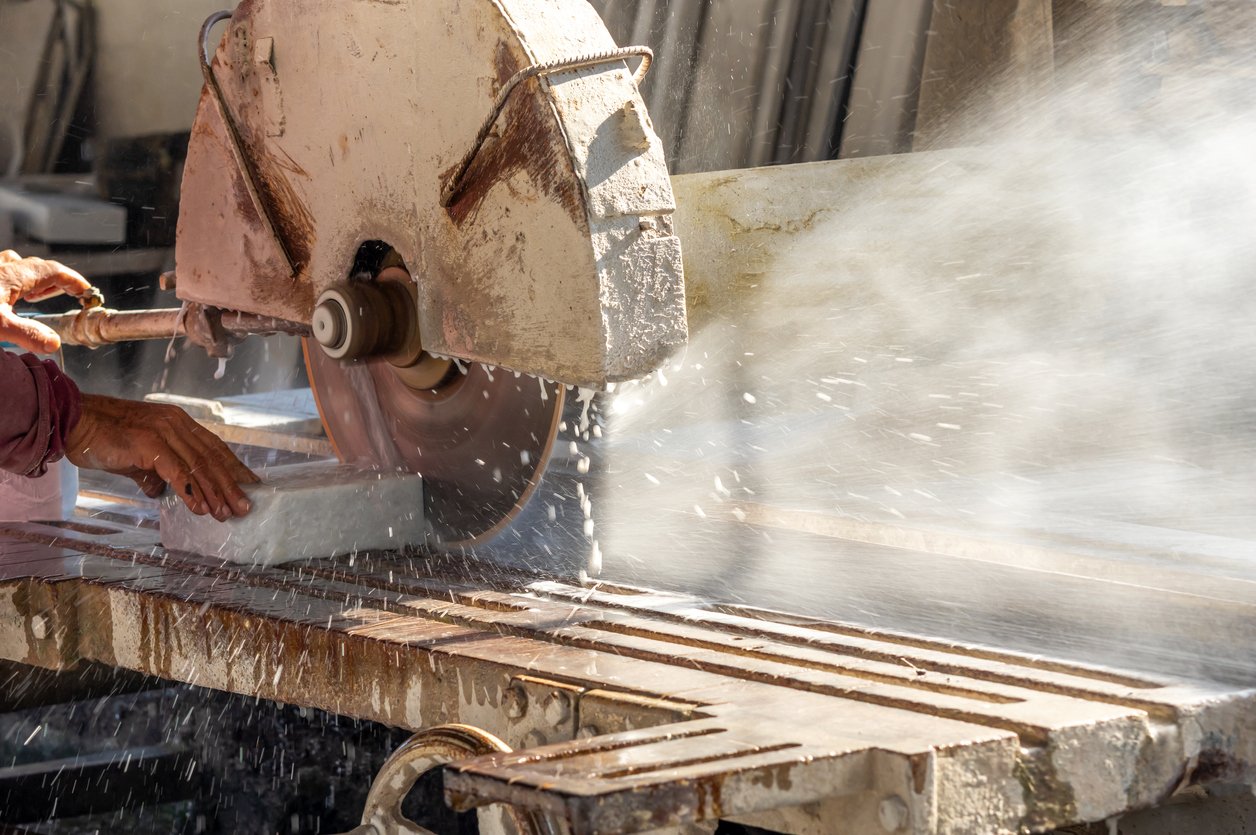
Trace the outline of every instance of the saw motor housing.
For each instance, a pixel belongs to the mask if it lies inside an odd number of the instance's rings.
[[[616,49],[597,14],[584,0],[446,0],[418,3],[246,0],[234,12],[207,72],[185,167],[176,251],[178,297],[185,301],[310,324],[320,296],[348,279],[361,247],[382,244],[396,251],[414,278],[415,313],[423,351],[597,389],[651,372],[686,339],[686,325],[680,243],[671,231],[674,201],[663,152],[626,59],[526,77],[493,115],[494,99],[521,70]],[[491,118],[491,128],[479,143],[478,131]]]

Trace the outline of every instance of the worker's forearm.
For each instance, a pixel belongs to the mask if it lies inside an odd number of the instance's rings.
[[[0,350],[0,469],[31,476],[44,474],[49,464],[59,460],[65,453],[66,439],[77,423],[80,415],[81,397],[76,385],[51,361],[41,360],[30,354],[19,355]]]

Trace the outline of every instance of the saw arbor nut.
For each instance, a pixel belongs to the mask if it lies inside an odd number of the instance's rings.
[[[320,296],[312,318],[313,335],[327,355],[335,359],[356,360],[391,353],[399,347],[399,331],[404,333],[406,316],[405,307],[408,299],[403,288],[392,284],[351,280],[331,287]]]
[[[417,390],[435,389],[448,378],[453,365],[451,361],[434,357],[423,350],[417,313],[417,295],[409,272],[402,266],[385,267],[374,279],[354,278],[331,287],[320,296],[312,318],[312,335],[327,356],[342,361],[362,360],[379,357],[387,361],[406,385]]]

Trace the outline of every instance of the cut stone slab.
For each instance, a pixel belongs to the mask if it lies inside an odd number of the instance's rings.
[[[273,468],[262,473],[263,483],[244,487],[254,509],[245,517],[219,522],[211,516],[194,516],[176,496],[168,496],[162,501],[160,525],[162,543],[167,549],[196,553],[234,563],[265,566],[312,558],[339,556],[366,551],[395,550],[424,543],[422,480],[418,475],[393,471],[376,471],[335,464],[317,463]]]

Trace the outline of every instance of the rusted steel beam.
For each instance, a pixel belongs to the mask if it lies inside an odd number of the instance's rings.
[[[119,311],[102,308],[93,308],[84,311],[38,316],[36,320],[55,331],[64,344],[96,348],[118,342],[170,338],[187,335],[182,320],[182,312],[179,308],[161,310]]]
[[[64,344],[95,348],[119,342],[164,339],[190,335],[203,345],[203,339],[198,338],[198,320],[209,317],[211,327],[226,336],[238,338],[254,334],[276,334],[308,335],[308,327],[302,324],[250,313],[212,310],[189,304],[184,308],[120,311],[99,307],[76,312],[39,316],[33,318],[58,333]],[[211,337],[211,343],[219,337]]]

